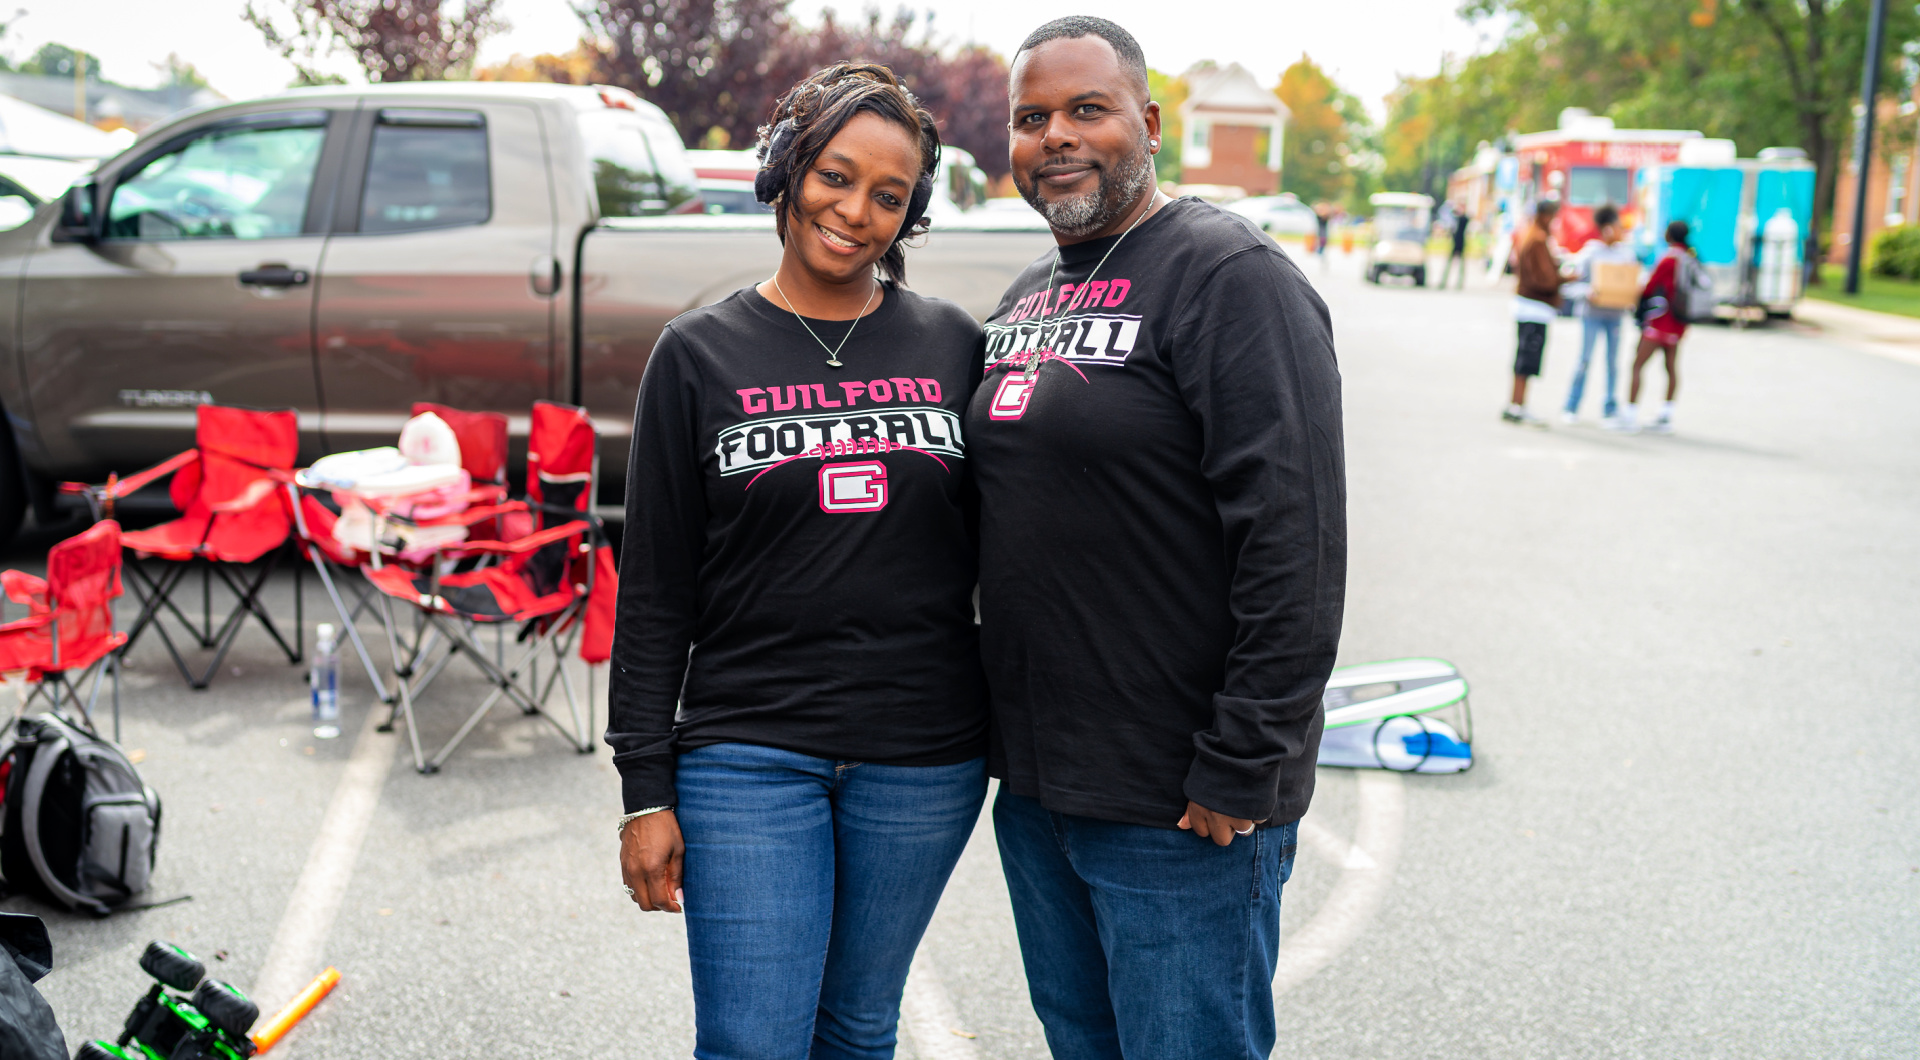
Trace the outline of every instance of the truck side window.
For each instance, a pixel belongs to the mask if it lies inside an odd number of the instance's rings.
[[[393,233],[485,223],[491,212],[487,130],[475,112],[449,112],[445,120],[408,112],[391,117],[385,112],[373,133],[359,227],[362,234]],[[428,124],[440,120],[450,124]]]
[[[681,206],[697,196],[692,168],[671,125],[632,110],[611,108],[580,113],[579,124],[602,217],[636,217],[663,214]]]
[[[110,199],[105,235],[111,239],[169,240],[192,239],[264,239],[301,235],[325,131],[317,124],[305,127],[215,129],[175,149],[148,160],[134,172],[122,175]]]

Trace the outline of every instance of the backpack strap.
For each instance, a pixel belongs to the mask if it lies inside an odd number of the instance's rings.
[[[58,758],[72,749],[72,742],[62,726],[48,725],[41,730],[54,738],[42,740],[36,750],[25,786],[21,817],[24,833],[24,845],[31,861],[42,882],[54,896],[72,909],[83,909],[96,916],[106,917],[111,911],[102,901],[69,888],[57,877],[48,864],[41,844],[40,823],[44,788]]]

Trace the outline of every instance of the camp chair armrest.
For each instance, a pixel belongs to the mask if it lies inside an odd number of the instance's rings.
[[[110,485],[110,495],[115,498],[125,497],[161,478],[166,477],[197,461],[200,455],[198,449],[190,449],[174,456],[161,463],[133,475],[118,479]],[[105,496],[109,495],[109,486],[103,485],[98,486],[74,482],[60,483],[60,491]]]
[[[259,504],[280,485],[271,477],[262,477],[253,480],[240,494],[228,500],[209,505],[210,510],[220,513],[225,513],[249,510]]]
[[[14,602],[28,605],[36,613],[50,611],[50,606],[47,599],[47,583],[43,578],[16,570],[0,571],[0,588],[4,589],[5,596]]]
[[[54,615],[51,611],[32,615],[0,625],[0,637],[10,633],[35,630],[52,624],[56,620]]]
[[[591,526],[583,520],[576,520],[563,525],[543,530],[512,541],[501,542],[491,541],[465,541],[457,546],[460,551],[476,553],[517,554],[534,551],[561,540],[591,530]]]

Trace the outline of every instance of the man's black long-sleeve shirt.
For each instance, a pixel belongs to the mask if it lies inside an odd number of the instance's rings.
[[[1072,245],[1044,255],[1018,278],[987,323],[987,373],[967,412],[969,454],[981,498],[981,636],[992,709],[989,767],[1010,789],[1060,812],[1172,829],[1191,800],[1219,813],[1278,824],[1300,818],[1310,802],[1322,719],[1320,701],[1338,644],[1345,586],[1345,494],[1340,385],[1327,309],[1290,260],[1266,237],[1232,214],[1191,198],[1171,202],[1124,237]]]
[[[745,742],[827,758],[905,765],[951,765],[983,754],[987,719],[971,600],[976,552],[967,517],[971,486],[961,418],[981,372],[979,325],[958,306],[889,285],[881,306],[858,323],[835,368],[796,317],[749,289],[675,319],[660,337],[641,383],[632,438],[607,734],[628,811],[674,803],[675,752],[723,742]],[[849,321],[809,321],[827,342],[840,343]]]

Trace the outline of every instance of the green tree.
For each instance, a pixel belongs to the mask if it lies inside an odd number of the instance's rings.
[[[1274,92],[1290,110],[1282,146],[1281,187],[1308,202],[1343,200],[1351,184],[1346,162],[1348,120],[1341,107],[1345,94],[1306,54],[1284,71]]]
[[[79,53],[67,45],[56,43],[48,43],[41,46],[20,68],[22,72],[51,76],[74,77]],[[101,79],[101,65],[97,56],[89,54],[85,59],[85,78],[95,80]]]
[[[1180,182],[1182,178],[1182,165],[1183,123],[1178,109],[1187,99],[1189,88],[1183,77],[1149,69],[1148,74],[1150,98],[1161,104],[1161,148],[1155,159],[1157,176],[1162,181]]]

